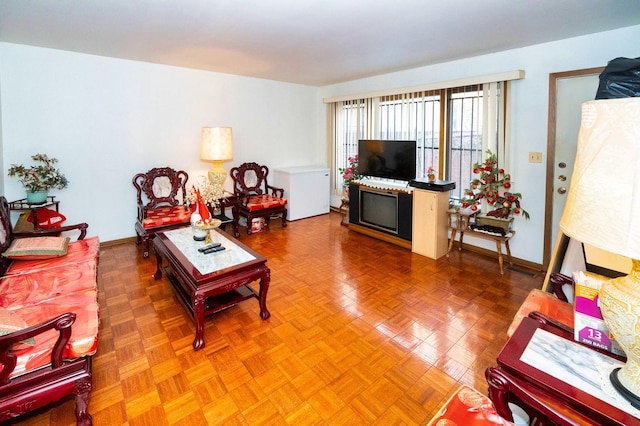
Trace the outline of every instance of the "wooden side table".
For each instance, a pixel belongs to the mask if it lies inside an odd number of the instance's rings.
[[[236,195],[230,194],[226,194],[223,198],[219,199],[221,213],[213,216],[221,221],[222,225],[226,225],[231,224],[233,229],[233,235],[236,239],[240,237],[239,226],[239,211],[240,197]],[[228,218],[225,213],[226,208],[231,208],[232,214],[232,218]]]
[[[621,425],[640,424],[640,411],[625,406],[603,389],[601,373],[597,370],[605,365],[613,366],[624,362],[620,358],[574,341],[572,332],[528,317],[524,318],[497,358],[497,366],[488,368],[485,374],[489,385],[489,395],[496,407],[498,414],[507,419],[512,421],[512,414],[507,404],[513,400],[531,416],[544,417],[560,425]]]
[[[448,226],[451,233],[447,254],[448,256],[453,247],[456,235],[459,234],[459,250],[462,250],[463,238],[465,233],[478,237],[491,240],[495,242],[501,276],[504,274],[503,265],[502,244],[504,244],[509,264],[512,265],[511,252],[510,253],[509,241],[515,234],[515,230],[509,230],[503,235],[495,233],[481,231],[472,229],[471,223],[476,220],[477,216],[481,212],[478,210],[474,211],[469,208],[463,209],[450,209],[447,211],[448,215]]]
[[[31,211],[33,218],[34,229],[39,229],[38,225],[37,212],[38,209],[55,207],[55,211],[59,213],[59,201],[55,200],[55,196],[47,196],[47,200],[43,203],[35,204],[27,202],[26,198],[9,202],[9,207],[11,211],[22,211],[20,212]]]

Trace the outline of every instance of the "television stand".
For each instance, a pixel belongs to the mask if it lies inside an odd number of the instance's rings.
[[[408,249],[412,248],[412,230],[413,188],[394,182],[366,180],[351,183],[349,189],[349,229]]]
[[[360,224],[349,223],[348,226],[349,229],[362,234],[381,240],[386,242],[391,243],[410,250],[412,249],[412,242],[389,234],[385,232],[379,231],[366,226],[358,225]]]

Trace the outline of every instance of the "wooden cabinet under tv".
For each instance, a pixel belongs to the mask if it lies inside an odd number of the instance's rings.
[[[448,222],[449,192],[432,191],[420,189],[413,190],[413,227],[412,250],[414,252],[433,259],[438,259],[446,255],[448,251]]]
[[[413,198],[410,187],[406,190],[398,189],[377,188],[351,182],[349,189],[349,229],[408,249],[412,249],[412,222]]]

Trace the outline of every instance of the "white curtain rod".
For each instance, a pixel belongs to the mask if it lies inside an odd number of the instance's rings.
[[[323,98],[323,103],[327,104],[337,102],[359,99],[363,99],[401,94],[443,89],[495,82],[523,79],[525,75],[524,70],[516,70],[506,72],[454,80],[423,84],[414,86],[361,93],[359,94],[345,95],[326,98]]]

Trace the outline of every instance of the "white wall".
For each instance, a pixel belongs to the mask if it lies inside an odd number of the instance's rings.
[[[4,43],[0,43],[0,90],[2,173],[13,163],[30,163],[30,156],[39,152],[58,158],[60,168],[71,182],[67,189],[50,192],[61,200],[60,211],[68,217],[66,224],[88,221],[90,235],[98,235],[102,242],[133,236],[136,213],[135,191],[131,181],[134,174],[156,167],[168,166],[185,170],[193,177],[206,174],[210,164],[199,161],[199,139],[202,126],[232,126],[234,133],[234,160],[224,165],[227,170],[246,161],[256,161],[272,168],[300,165],[327,165],[324,123],[319,125],[318,117],[323,107],[318,100],[318,89],[314,87],[131,61]],[[24,198],[24,189],[17,179],[6,177],[0,191],[9,201]]]
[[[277,167],[314,164],[327,165],[326,111],[321,98],[462,78],[518,69],[526,70],[526,78],[511,85],[512,121],[509,135],[513,148],[509,170],[514,177],[515,189],[524,194],[523,204],[532,216],[530,221],[516,220],[517,235],[512,242],[512,255],[536,263],[542,263],[544,218],[545,164],[532,164],[527,161],[529,151],[547,152],[548,73],[607,65],[607,61],[619,56],[640,57],[640,25],[628,28],[374,77],[321,88],[316,88],[257,79],[10,44],[0,42],[0,95],[2,168],[5,172],[11,163],[24,163],[37,151],[60,158],[60,166],[72,183],[70,187],[60,192],[61,210],[69,219],[67,223],[88,221],[91,233],[106,241],[132,236],[135,217],[134,191],[130,178],[137,172],[164,165],[185,169],[192,175],[204,174],[209,166],[198,159],[199,135],[201,126],[233,126],[235,157],[225,168],[251,160]],[[0,189],[9,200],[24,197],[22,187],[15,179],[6,178]],[[491,248],[486,241],[469,239],[464,241]]]
[[[542,263],[544,236],[545,191],[549,77],[550,73],[601,66],[605,66],[609,60],[618,57],[640,57],[640,25],[622,29],[549,43],[420,68],[325,87],[321,88],[321,97],[325,98],[458,79],[520,69],[525,71],[525,78],[512,83],[510,97],[512,103],[509,139],[512,147],[510,164],[507,170],[512,174],[515,191],[523,193],[523,206],[531,215],[530,221],[517,217],[515,227],[517,234],[510,244],[513,256],[537,263]],[[531,150],[545,153],[541,164],[528,163],[528,154]],[[495,250],[495,246],[486,241],[468,237],[465,242]]]

